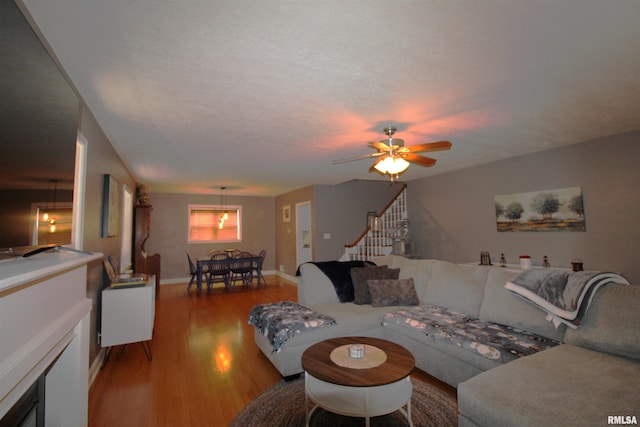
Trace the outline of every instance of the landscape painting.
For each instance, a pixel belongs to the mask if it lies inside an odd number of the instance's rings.
[[[497,231],[502,232],[516,231],[531,232],[556,231],[586,231],[582,191],[580,187],[568,188],[495,196],[495,208],[497,224]]]

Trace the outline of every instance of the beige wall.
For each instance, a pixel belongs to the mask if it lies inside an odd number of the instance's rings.
[[[296,216],[295,207],[296,203],[310,202],[312,215],[311,216],[312,252],[315,260],[315,244],[316,238],[314,209],[316,204],[315,199],[315,186],[308,186],[279,196],[275,198],[275,209],[276,215],[275,222],[276,244],[276,256],[275,265],[277,270],[290,276],[294,276],[297,268],[296,261]],[[291,222],[283,222],[283,206],[290,206],[291,210]]]
[[[548,256],[552,266],[570,268],[571,259],[578,257],[584,262],[585,269],[615,271],[620,272],[633,282],[640,284],[640,264],[637,260],[640,246],[640,227],[637,222],[640,209],[640,172],[637,163],[640,158],[640,130],[624,134],[487,164],[451,173],[409,182],[408,193],[410,228],[417,252],[421,257],[445,259],[455,262],[479,262],[480,251],[490,251],[493,261],[497,262],[501,252],[505,253],[508,262],[516,262],[520,254],[532,255],[534,265],[541,265],[543,255]],[[586,232],[496,232],[494,196],[515,193],[557,189],[567,187],[582,187],[585,210]]]
[[[219,194],[204,195],[196,194],[174,194],[152,193],[150,197],[150,203],[153,207],[151,214],[151,233],[145,247],[150,255],[157,253],[161,254],[161,266],[162,282],[176,282],[190,277],[186,254],[187,252],[193,257],[205,257],[210,250],[217,249],[235,248],[257,254],[260,250],[264,249],[268,252],[263,266],[264,270],[274,270],[275,251],[274,214],[274,199],[270,197],[252,197],[228,195],[226,201],[228,205],[242,205],[242,242],[236,243],[188,243],[188,204],[219,204]]]

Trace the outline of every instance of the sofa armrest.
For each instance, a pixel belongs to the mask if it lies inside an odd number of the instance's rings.
[[[638,332],[640,328],[640,286],[611,283],[597,290],[585,314],[580,325],[577,329],[568,328],[565,334],[565,342],[571,344],[593,350],[630,358],[640,361],[640,336]]]
[[[319,304],[336,303],[340,303],[334,287],[330,279],[315,265],[311,263],[304,263],[299,266],[300,275],[297,277],[298,281],[297,294],[298,292],[298,303],[306,306]]]

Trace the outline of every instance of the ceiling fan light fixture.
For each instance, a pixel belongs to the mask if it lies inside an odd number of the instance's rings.
[[[388,156],[383,160],[379,162],[374,166],[377,171],[383,174],[397,175],[405,171],[409,167],[410,163],[400,157],[396,157]]]
[[[450,141],[441,141],[421,144],[405,147],[403,139],[393,138],[396,128],[394,127],[387,127],[383,130],[389,139],[368,142],[369,147],[377,150],[377,152],[372,154],[332,161],[334,165],[357,160],[369,158],[378,158],[374,164],[369,168],[369,172],[377,171],[383,175],[388,174],[392,182],[413,163],[423,167],[431,167],[436,163],[436,159],[416,154],[417,153],[436,151],[449,150],[451,146]]]

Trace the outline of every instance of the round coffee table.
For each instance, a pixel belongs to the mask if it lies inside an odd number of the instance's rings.
[[[313,412],[319,407],[338,414],[355,417],[365,417],[366,427],[370,426],[370,418],[398,411],[407,419],[409,426],[413,426],[411,419],[411,401],[412,387],[409,375],[415,366],[415,360],[412,354],[402,346],[382,339],[363,337],[343,337],[326,340],[312,345],[303,353],[301,361],[305,374],[305,401],[306,425],[308,426]],[[363,368],[358,366],[358,360],[353,361],[345,360],[346,364],[355,367],[341,366],[332,360],[331,354],[334,350],[354,344],[360,344],[374,347],[377,355],[381,354],[378,349],[387,357],[378,366]],[[309,401],[315,403],[314,407],[309,411]]]

